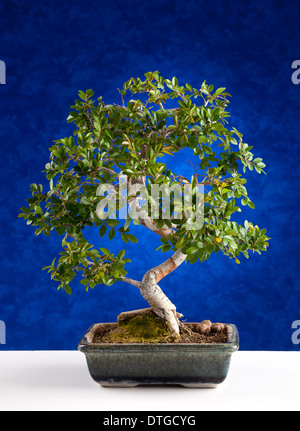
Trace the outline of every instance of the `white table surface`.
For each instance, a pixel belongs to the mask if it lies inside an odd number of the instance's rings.
[[[0,351],[0,411],[138,411],[156,412],[171,411],[246,411],[296,411],[300,410],[300,352],[256,352],[240,351],[233,354],[227,379],[215,389],[189,389],[181,387],[165,387],[103,388],[91,378],[88,371],[84,354],[78,351]]]

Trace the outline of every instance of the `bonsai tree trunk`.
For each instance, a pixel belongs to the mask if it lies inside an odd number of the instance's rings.
[[[139,288],[142,295],[152,308],[153,312],[166,321],[169,325],[173,332],[179,335],[179,318],[183,316],[176,311],[176,307],[169,299],[157,284],[160,280],[173,271],[185,260],[186,255],[179,250],[171,257],[161,264],[147,271],[143,278],[142,282],[141,282],[124,277],[123,280]],[[122,313],[122,315],[127,314],[131,314],[130,312],[128,313]],[[132,313],[136,314],[136,311]]]
[[[177,268],[185,259],[186,255],[181,252],[181,250],[177,250],[171,257],[161,264],[147,271],[141,282],[124,277],[123,280],[138,287],[143,297],[150,305],[155,313],[156,314],[167,322],[174,333],[179,334],[179,319],[182,315],[176,312],[176,307],[163,292],[159,286],[158,282]],[[145,177],[140,176],[138,179],[129,183],[129,207],[131,211],[134,211],[135,216],[140,220],[141,224],[160,236],[168,237],[170,234],[174,234],[174,230],[165,225],[159,229],[156,224],[146,211],[140,207],[138,193],[145,184]]]

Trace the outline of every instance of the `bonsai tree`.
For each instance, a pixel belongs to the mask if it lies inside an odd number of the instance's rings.
[[[71,282],[78,274],[86,291],[101,283],[110,286],[119,280],[136,286],[155,313],[166,321],[174,333],[179,334],[179,320],[182,316],[157,284],[185,261],[194,264],[207,260],[213,252],[221,252],[239,265],[241,255],[248,259],[250,251],[260,253],[268,247],[267,231],[247,221],[242,225],[232,220],[232,215],[244,205],[255,208],[248,195],[243,174],[248,170],[262,173],[265,165],[259,157],[253,158],[252,147],[243,142],[243,136],[236,128],[228,126],[228,107],[230,94],[223,88],[215,89],[204,81],[198,90],[189,84],[182,86],[174,76],[172,80],[166,79],[157,72],[148,72],[144,78],[130,78],[119,90],[119,104],[106,104],[101,97],[93,101],[93,90],[81,91],[67,120],[75,125],[72,136],[56,140],[50,149],[50,159],[44,168],[50,188],[44,192],[42,184],[31,184],[32,197],[28,199],[29,207],[22,207],[20,216],[27,220],[28,224],[36,227],[36,235],[43,233],[48,236],[54,231],[62,238],[62,253],[47,268],[60,289],[71,295]],[[158,248],[162,253],[172,251],[172,255],[158,266],[146,270],[142,280],[136,280],[124,267],[129,261],[123,248],[116,255],[109,250],[110,241],[138,242],[131,229],[133,224],[151,231],[159,237],[161,242]],[[191,169],[191,178],[183,177],[180,172],[172,172],[166,165],[165,160],[188,148],[193,161],[187,160]],[[93,226],[100,231],[99,244],[90,244],[85,235],[86,228]],[[188,204],[180,213],[180,199],[185,190],[190,190]],[[161,196],[155,199],[151,193],[154,185],[160,188]],[[167,212],[165,202],[167,198],[169,204]]]

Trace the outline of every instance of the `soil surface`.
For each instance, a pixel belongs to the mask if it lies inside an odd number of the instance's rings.
[[[93,343],[113,343],[117,344],[132,343],[222,343],[228,343],[228,330],[226,325],[221,323],[213,323],[208,320],[198,323],[192,323],[180,322],[180,337],[173,334],[161,319],[156,316],[152,316],[150,312],[143,316],[134,316],[114,324],[99,326],[93,337]]]

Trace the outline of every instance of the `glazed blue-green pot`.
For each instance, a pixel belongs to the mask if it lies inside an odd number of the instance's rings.
[[[228,342],[219,344],[181,343],[172,343],[110,344],[92,343],[93,337],[99,326],[112,325],[111,323],[93,324],[80,341],[78,349],[85,354],[89,371],[92,378],[103,387],[130,387],[140,385],[179,385],[198,388],[205,387],[215,387],[226,379],[229,369],[232,353],[237,351],[239,347],[239,335],[236,326],[232,324],[226,324],[228,332]]]

